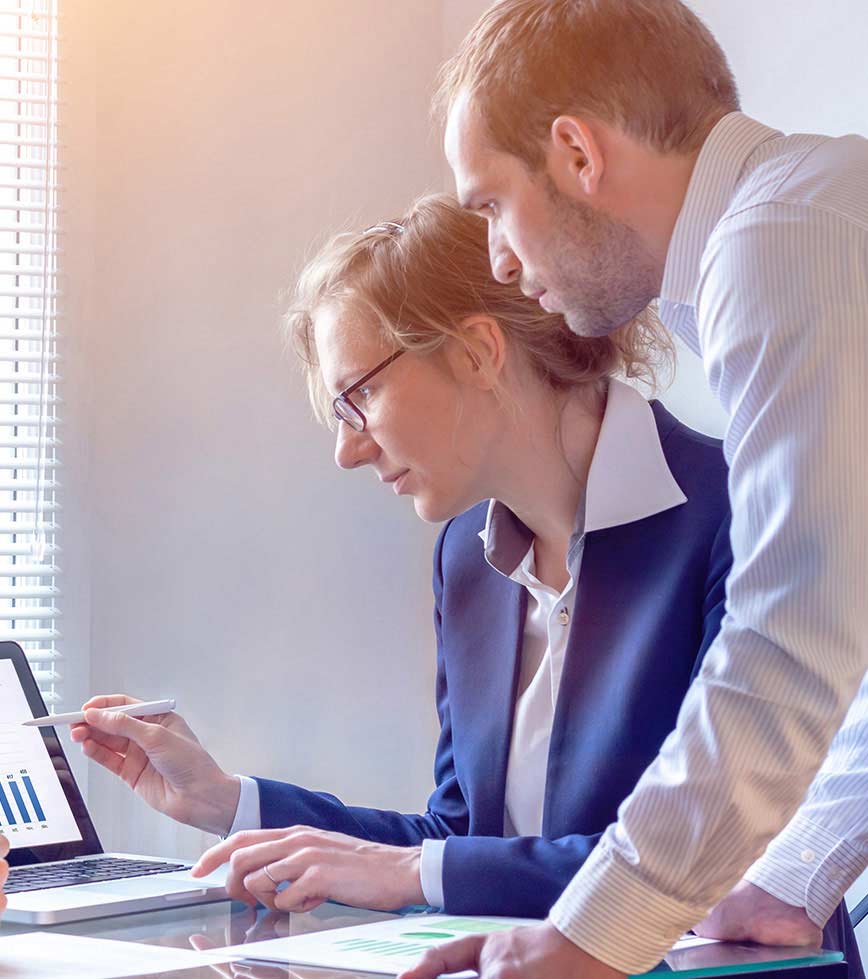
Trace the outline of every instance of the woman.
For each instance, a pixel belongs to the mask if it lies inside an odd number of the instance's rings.
[[[456,913],[543,916],[588,854],[673,726],[682,697],[720,625],[730,562],[726,470],[718,442],[686,429],[658,403],[650,404],[613,374],[650,375],[662,342],[651,320],[634,323],[612,337],[582,340],[513,284],[498,284],[489,273],[485,224],[442,196],[419,200],[403,219],[333,240],[301,276],[289,328],[304,359],[314,408],[337,425],[336,463],[344,469],[368,465],[399,495],[410,495],[421,519],[446,522],[434,555],[435,625],[438,649],[437,704],[441,728],[435,763],[436,788],[423,815],[344,806],[335,796],[265,779],[234,779],[221,770],[175,713],[148,722],[88,709],[87,723],[72,730],[87,755],[118,774],[155,808],[205,830],[236,834],[203,855],[196,870],[204,874],[231,858],[228,888],[236,898],[283,909],[308,910],[327,898],[383,910],[422,902]],[[89,702],[98,708],[129,701],[114,695]]]

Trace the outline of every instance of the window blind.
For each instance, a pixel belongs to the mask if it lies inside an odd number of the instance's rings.
[[[61,699],[59,607],[58,486],[59,467],[57,318],[58,194],[58,23],[57,0],[0,0],[0,639],[20,642],[30,660],[47,704],[56,706]]]

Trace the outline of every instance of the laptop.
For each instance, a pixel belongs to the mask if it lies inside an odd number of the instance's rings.
[[[190,863],[157,859],[152,857],[104,852],[54,728],[23,727],[21,722],[48,714],[23,650],[14,642],[1,642],[0,647],[0,831],[10,840],[9,875],[5,888],[8,900],[4,921],[46,925],[170,907],[228,900],[223,883],[225,869],[200,880],[189,876]]]

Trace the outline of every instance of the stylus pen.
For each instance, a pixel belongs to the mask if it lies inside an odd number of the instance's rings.
[[[166,699],[164,700],[101,708],[100,709],[124,714],[133,717],[141,717],[165,713],[175,709],[175,699]],[[23,722],[23,726],[40,727],[79,723],[84,722],[85,718],[83,711],[52,715],[34,719]]]

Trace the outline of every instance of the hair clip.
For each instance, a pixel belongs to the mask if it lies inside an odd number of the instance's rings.
[[[403,225],[395,222],[387,221],[366,228],[361,235],[366,235],[376,233],[393,233],[400,234],[405,230]]]

